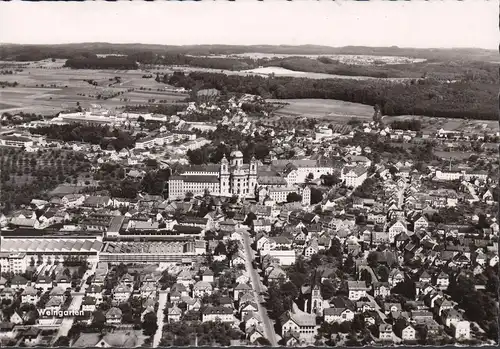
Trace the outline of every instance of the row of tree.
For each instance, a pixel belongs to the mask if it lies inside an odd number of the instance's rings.
[[[318,79],[283,77],[276,77],[266,78],[258,76],[244,76],[202,72],[193,72],[188,75],[177,72],[172,75],[163,76],[163,82],[179,87],[191,89],[197,86],[205,89],[216,88],[224,93],[228,91],[254,94],[266,98],[288,99],[307,98],[333,99],[375,106],[379,104],[382,115],[421,115],[439,117],[481,119],[495,120],[497,116],[497,89],[491,85],[470,81],[461,81],[450,83],[445,83],[437,81],[425,81],[394,82],[383,80]]]
[[[87,55],[68,59],[64,66],[74,69],[102,69],[125,70],[133,70],[138,69],[138,65],[136,61],[126,56],[113,56],[99,57],[93,54],[87,54]]]
[[[88,125],[76,123],[71,124],[57,125],[52,125],[30,129],[31,134],[38,134],[46,136],[48,139],[59,140],[66,142],[83,142],[101,146],[102,149],[106,149],[110,146],[119,151],[125,148],[129,149],[135,147],[135,139],[130,133],[107,126],[95,125]]]

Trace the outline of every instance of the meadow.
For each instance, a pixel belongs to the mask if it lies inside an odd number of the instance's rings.
[[[46,115],[52,115],[62,111],[75,109],[78,103],[84,108],[94,104],[99,104],[103,107],[121,109],[128,105],[151,103],[170,103],[184,99],[186,95],[165,91],[165,84],[154,81],[154,76],[150,78],[142,77],[151,73],[145,71],[135,70],[126,71],[78,69],[63,68],[64,60],[56,60],[56,62],[28,62],[21,72],[1,77],[5,81],[18,83],[17,87],[7,87],[0,89],[0,113],[7,112],[13,113],[20,112],[25,112]]]
[[[337,122],[346,122],[354,118],[371,120],[374,112],[373,107],[361,104],[341,101],[337,100],[321,99],[269,99],[268,102],[275,103],[287,103],[284,107],[279,109],[274,113],[278,116],[293,117],[304,117]]]

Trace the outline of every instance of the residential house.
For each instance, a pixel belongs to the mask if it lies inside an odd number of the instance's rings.
[[[404,273],[401,271],[397,269],[392,269],[389,275],[388,281],[391,288],[396,286],[399,283],[404,282],[405,278]]]
[[[446,289],[449,285],[449,275],[443,272],[442,272],[437,276],[436,281],[436,286],[441,289]]]
[[[169,306],[167,316],[167,320],[169,323],[174,322],[179,322],[182,315],[182,310],[175,305],[174,305],[170,307]]]
[[[467,340],[471,338],[471,334],[470,323],[469,321],[460,321],[451,326],[454,331],[455,338],[458,340]]]
[[[118,284],[113,290],[113,301],[117,302],[118,304],[122,303],[126,303],[128,301],[132,294],[132,292],[131,288],[126,285],[122,284]]]
[[[106,323],[111,325],[114,324],[120,324],[122,320],[122,312],[119,308],[115,307],[112,307],[107,311],[105,315],[106,319]]]
[[[201,298],[205,295],[209,295],[212,294],[213,289],[211,284],[209,282],[203,281],[198,281],[193,287],[193,297],[200,298]]]
[[[347,281],[347,286],[349,294],[348,298],[353,301],[356,301],[364,297],[366,297],[368,289],[365,281]]]
[[[372,285],[373,292],[373,296],[376,297],[380,296],[380,297],[384,298],[390,295],[390,286],[388,282],[374,282]]]
[[[33,346],[38,345],[41,339],[41,329],[33,327],[29,327],[26,331],[24,331],[22,335],[23,337],[23,341],[24,345],[29,346]]]
[[[392,341],[393,339],[393,334],[392,327],[390,324],[384,323],[379,325],[379,340],[384,341]]]
[[[234,321],[234,317],[233,312],[230,308],[224,307],[223,306],[213,307],[210,306],[205,308],[202,311],[202,322],[215,321],[219,320],[222,322],[227,322],[231,323]]]
[[[91,284],[86,291],[86,296],[89,297],[90,297],[96,300],[96,304],[99,305],[103,300],[103,290],[101,286],[99,285]]]
[[[282,331],[282,336],[284,337],[292,333],[297,333],[299,337],[301,342],[306,342],[313,343],[316,335],[317,335],[316,318],[316,314],[311,314],[301,311],[295,303],[292,303],[292,309],[283,314],[280,319]]]
[[[21,302],[24,303],[31,304],[35,305],[39,300],[39,296],[38,295],[39,291],[34,288],[33,286],[27,286],[23,291],[21,295]]]
[[[408,233],[407,228],[405,222],[404,222],[400,220],[397,220],[391,224],[388,230],[389,236],[389,241],[394,244],[395,238],[396,236],[402,233]]]
[[[96,304],[97,306],[97,302],[95,298],[86,296],[82,301],[81,310],[85,312],[92,313],[97,310]]]
[[[241,294],[251,292],[252,289],[251,286],[246,283],[239,283],[234,289],[234,300],[237,301],[239,300]]]
[[[247,314],[251,313],[258,312],[258,305],[253,302],[244,302],[246,303],[241,303],[239,311],[241,315],[241,318],[244,318]]]
[[[341,323],[347,321],[351,321],[354,319],[354,315],[355,315],[353,311],[347,308],[343,308],[331,307],[333,308],[328,308],[324,309],[323,314],[324,312],[324,321],[330,323]]]
[[[404,341],[415,341],[416,339],[416,332],[415,328],[411,325],[407,325],[409,326],[404,327],[401,333],[401,339]]]

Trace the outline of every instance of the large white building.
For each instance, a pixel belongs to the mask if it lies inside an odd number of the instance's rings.
[[[333,173],[333,167],[320,165],[317,160],[301,159],[303,160],[273,160],[271,164],[272,167],[282,174],[286,181],[288,186],[293,186],[293,185],[306,182],[306,180],[312,173],[312,179],[316,179],[324,175]]]
[[[23,258],[29,264],[33,260],[37,261],[39,260],[45,263],[49,261],[63,261],[68,258],[77,256],[90,262],[97,261],[99,252],[100,252],[103,244],[99,237],[64,237],[59,237],[24,238],[18,237],[12,238],[0,237],[0,253],[9,253],[8,261],[12,260],[12,266],[15,267],[17,258]],[[18,268],[22,268],[24,262],[17,262]],[[5,262],[2,262],[2,270],[4,269]]]
[[[201,195],[207,190],[214,195],[229,196],[236,195],[250,198],[255,197],[255,192],[257,184],[257,169],[258,165],[256,160],[253,157],[248,165],[243,162],[243,155],[241,151],[233,151],[231,154],[231,160],[230,162],[224,157],[221,161],[220,165],[211,165],[199,168],[195,167],[189,169],[179,176],[172,176],[169,180],[168,186],[169,190],[169,199],[179,199],[185,197],[186,193],[190,192],[195,195]]]
[[[21,148],[24,147],[28,147],[33,146],[34,143],[32,139],[19,135],[2,135],[4,136],[0,136],[0,145],[4,146]]]
[[[348,166],[344,167],[341,173],[341,179],[345,184],[347,187],[357,188],[355,187],[361,186],[366,179],[368,174],[368,169],[366,166],[362,166],[358,165],[359,166]]]
[[[0,267],[1,271],[7,273],[11,272],[15,274],[20,274],[26,272],[29,262],[26,253],[12,252],[0,252]]]
[[[462,179],[467,180],[477,179],[485,181],[488,177],[487,172],[483,171],[469,171],[457,169],[451,169],[447,170],[443,169],[444,170],[436,170],[435,177],[437,180],[448,181],[458,180]]]
[[[230,162],[224,157],[219,164],[192,166],[180,175],[170,177],[168,185],[170,200],[183,199],[188,191],[195,195],[203,195],[207,189],[212,195],[229,196],[236,195],[246,198],[254,198],[256,194],[268,196],[272,200],[279,203],[287,201],[288,194],[295,192],[302,196],[302,203],[310,206],[311,192],[310,187],[301,188],[297,185],[305,182],[308,177],[318,178],[322,175],[333,173],[333,167],[320,166],[316,160],[274,160],[268,169],[254,158],[248,163],[244,163],[242,151],[233,151],[230,156]]]

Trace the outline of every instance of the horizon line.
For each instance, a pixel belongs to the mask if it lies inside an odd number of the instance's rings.
[[[24,43],[0,42],[0,45],[25,46],[54,46],[73,45],[96,44],[121,45],[138,45],[161,46],[181,47],[196,46],[217,46],[240,47],[254,47],[258,46],[279,47],[303,47],[307,46],[336,49],[345,48],[387,48],[402,49],[425,50],[462,50],[469,49],[491,51],[497,52],[500,48],[489,48],[468,46],[460,47],[415,47],[407,46],[403,47],[395,45],[387,46],[378,46],[356,45],[333,46],[317,44],[295,44],[297,45],[289,44],[224,44],[220,43],[214,44],[205,44],[201,43],[195,44],[175,44],[153,43],[129,42],[125,43],[101,41],[84,41],[82,42],[48,43]]]

